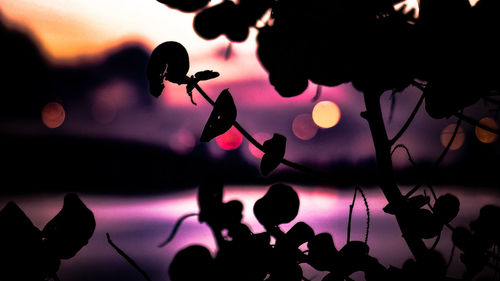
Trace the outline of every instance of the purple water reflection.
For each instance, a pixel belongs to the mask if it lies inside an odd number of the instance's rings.
[[[202,244],[215,251],[214,241],[207,226],[199,224],[196,217],[190,218],[184,222],[173,242],[161,249],[156,246],[166,238],[178,218],[184,214],[197,212],[196,190],[166,195],[145,197],[128,197],[93,195],[81,195],[82,199],[95,214],[97,223],[96,230],[88,245],[69,261],[63,261],[59,273],[61,280],[81,281],[86,280],[98,281],[103,280],[143,280],[142,276],[137,272],[107,244],[105,233],[109,232],[114,242],[137,261],[155,281],[168,280],[168,266],[174,254],[180,249],[190,244]],[[296,187],[301,201],[300,211],[295,221],[282,227],[286,232],[295,222],[305,221],[317,232],[327,232],[331,233],[338,248],[345,244],[346,236],[348,210],[352,200],[352,192],[316,187]],[[410,254],[403,241],[394,218],[381,211],[386,202],[378,188],[365,191],[370,206],[371,222],[369,239],[370,253],[385,265],[401,266]],[[440,195],[450,191],[461,199],[461,209],[458,217],[451,225],[466,225],[478,215],[480,207],[486,204],[500,204],[500,193],[485,192],[480,189],[450,188],[439,188],[435,191]],[[49,219],[55,215],[62,206],[63,194],[46,196],[8,198],[17,202],[37,227],[42,228]],[[244,221],[256,232],[264,231],[252,214],[253,203],[264,194],[267,188],[262,186],[246,187],[226,187],[224,200],[238,199],[244,202]],[[366,210],[359,196],[353,212],[352,231],[352,240],[363,240],[366,226]],[[445,229],[438,248],[447,259],[451,250],[449,229]],[[450,275],[458,276],[462,272],[457,251],[456,252]],[[314,280],[321,280],[322,275],[305,268],[305,277]],[[7,200],[3,198],[0,202],[2,208]],[[435,240],[429,239],[428,244],[432,244]],[[358,281],[363,275],[356,275]]]

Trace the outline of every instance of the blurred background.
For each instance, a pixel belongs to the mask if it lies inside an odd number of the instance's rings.
[[[117,244],[123,243],[143,264],[147,264],[155,280],[167,280],[166,270],[173,253],[187,243],[206,243],[213,248],[206,229],[194,219],[186,225],[186,233],[172,248],[159,250],[156,246],[167,234],[178,217],[189,212],[196,212],[195,188],[207,174],[216,171],[223,175],[234,196],[245,201],[247,220],[252,221],[251,204],[265,193],[265,187],[278,181],[300,186],[303,220],[313,222],[317,228],[335,232],[334,237],[344,241],[347,211],[354,184],[360,184],[368,189],[374,210],[373,241],[383,241],[388,236],[402,242],[393,218],[380,211],[385,201],[377,189],[371,189],[376,183],[374,152],[368,125],[359,115],[364,109],[363,96],[348,84],[335,87],[321,87],[318,99],[318,86],[311,83],[305,93],[293,98],[281,98],[269,82],[267,74],[256,57],[255,29],[244,43],[231,43],[223,36],[209,42],[199,38],[191,28],[194,15],[172,10],[157,1],[120,0],[96,1],[57,0],[47,1],[17,0],[0,0],[0,22],[2,82],[0,109],[0,158],[2,162],[0,192],[0,209],[9,201],[16,201],[40,229],[60,209],[64,192],[78,192],[96,215],[98,227],[88,247],[61,267],[60,280],[139,280],[140,276],[126,273],[133,270],[105,243],[104,233],[109,231]],[[336,182],[328,182],[281,166],[268,178],[259,173],[260,153],[234,129],[208,143],[200,143],[199,138],[212,107],[195,92],[193,105],[184,87],[169,83],[159,99],[149,95],[145,70],[149,55],[156,45],[166,41],[178,41],[186,47],[190,56],[190,74],[209,69],[221,73],[219,78],[201,83],[201,87],[214,99],[224,89],[230,90],[238,110],[237,120],[261,143],[277,132],[287,137],[286,158],[332,174]],[[462,222],[466,224],[475,217],[483,202],[500,204],[498,172],[500,168],[500,144],[495,136],[463,122],[434,182],[439,193],[458,192],[463,201]],[[400,142],[405,144],[418,165],[427,165],[437,159],[451,137],[456,118],[438,120],[430,118],[422,108]],[[395,135],[407,119],[422,93],[415,87],[398,94],[384,93],[382,101],[389,136]],[[413,167],[403,149],[394,152],[394,162],[399,182],[406,187],[414,183],[422,170]],[[498,129],[498,112],[490,104],[481,102],[465,109],[465,113]],[[389,256],[382,243],[374,243],[375,255],[380,254],[384,263],[400,266],[409,252],[400,244],[401,254]],[[360,227],[365,216],[360,205],[358,217]],[[444,249],[449,252],[450,244],[444,243]]]

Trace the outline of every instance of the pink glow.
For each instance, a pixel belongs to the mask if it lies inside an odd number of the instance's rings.
[[[236,149],[241,145],[243,137],[241,133],[234,127],[231,127],[228,131],[223,134],[216,137],[216,141],[220,148],[224,149],[225,150],[232,150]]]

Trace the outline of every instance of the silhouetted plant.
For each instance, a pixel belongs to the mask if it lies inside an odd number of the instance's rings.
[[[454,243],[463,251],[462,260],[466,266],[465,279],[472,279],[492,259],[498,259],[498,239],[487,236],[494,233],[499,236],[492,218],[498,207],[486,206],[478,220],[471,225],[473,233],[463,228],[453,228],[450,223],[459,211],[459,200],[451,194],[436,196],[431,184],[432,176],[448,151],[462,120],[498,134],[498,130],[483,125],[463,113],[464,108],[475,103],[481,98],[498,106],[499,102],[490,96],[500,94],[500,52],[490,42],[491,36],[500,30],[500,6],[495,0],[481,0],[473,7],[466,1],[420,1],[420,18],[393,8],[400,0],[291,1],[241,0],[236,3],[229,1],[206,7],[207,2],[185,1],[189,8],[179,9],[186,12],[197,12],[193,25],[195,32],[207,41],[224,34],[232,43],[247,40],[249,27],[257,28],[257,57],[269,74],[269,81],[282,97],[296,96],[304,92],[310,81],[319,85],[334,86],[349,82],[363,93],[366,109],[360,116],[368,121],[374,144],[379,176],[379,185],[388,202],[384,211],[395,216],[405,241],[414,257],[406,262],[402,269],[384,267],[369,255],[369,246],[364,242],[350,241],[338,251],[328,233],[316,235],[305,223],[297,223],[287,234],[280,231],[279,224],[293,220],[298,206],[298,198],[292,188],[285,185],[273,185],[265,196],[255,203],[254,213],[267,232],[254,235],[241,221],[241,205],[239,201],[222,203],[222,184],[200,187],[200,222],[205,222],[212,228],[219,250],[214,260],[200,258],[202,265],[212,264],[216,279],[244,279],[251,275],[245,266],[258,261],[252,260],[243,265],[236,261],[255,254],[243,254],[255,236],[264,237],[252,250],[260,249],[259,261],[270,255],[265,265],[254,266],[255,274],[250,280],[281,280],[304,280],[299,264],[305,262],[317,269],[331,271],[323,280],[350,280],[349,275],[356,271],[364,271],[367,280],[444,280],[448,265],[441,254],[434,250],[444,226],[454,230]],[[281,163],[297,169],[331,179],[326,173],[318,172],[283,158],[287,139],[277,134],[262,144],[253,139],[236,120],[236,108],[228,89],[224,90],[214,102],[201,88],[197,82],[218,77],[215,72],[207,71],[188,76],[189,58],[180,44],[166,41],[153,51],[148,67],[151,95],[160,96],[164,80],[184,85],[193,103],[192,92],[194,88],[214,107],[200,140],[207,141],[235,126],[255,147],[264,152],[260,167],[262,174],[267,175]],[[405,148],[411,162],[416,165],[405,145],[396,143],[409,126],[424,100],[427,113],[434,118],[458,116],[457,126],[449,143],[431,167],[421,172],[422,183],[417,184],[407,195],[402,194],[395,180],[391,156],[396,148]],[[393,138],[388,137],[381,110],[380,97],[386,91],[399,92],[412,85],[422,90],[422,95],[407,121]],[[206,251],[195,246],[182,254],[206,256]],[[434,202],[426,195],[414,195],[423,185],[430,188]],[[308,254],[300,252],[297,247],[304,242],[312,243]],[[428,248],[422,240],[436,238],[434,245]],[[178,3],[160,2],[179,10]],[[257,27],[256,22],[265,18],[264,27]],[[268,243],[269,235],[276,239],[274,246]],[[221,229],[227,229],[229,237],[222,237]],[[201,73],[213,74],[202,80]],[[408,53],[412,54],[412,61],[406,58]],[[334,42],[341,37],[343,42]]]
[[[60,266],[60,259],[69,259],[76,255],[79,250],[87,244],[95,229],[95,221],[93,213],[89,210],[76,194],[70,193],[65,196],[63,206],[59,213],[46,224],[42,231],[35,227],[22,210],[14,202],[9,202],[0,212],[0,263],[2,267],[0,274],[0,280],[10,281],[19,280],[39,281],[48,280],[59,280],[56,274]]]

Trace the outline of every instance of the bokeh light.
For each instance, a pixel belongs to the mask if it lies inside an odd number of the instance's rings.
[[[178,153],[182,154],[186,154],[192,151],[196,143],[196,141],[193,133],[188,130],[180,128],[176,133],[172,134],[169,140],[169,144],[170,148]]]
[[[334,102],[330,101],[321,101],[314,106],[312,114],[312,117],[316,125],[322,128],[330,128],[334,126],[339,122],[340,118],[340,110],[338,106]]]
[[[300,139],[305,140],[309,140],[311,139],[317,134],[318,128],[314,122],[312,117],[311,114],[301,114],[297,116],[293,119],[292,126],[292,130],[295,136]]]
[[[91,109],[91,113],[93,117],[98,123],[105,124],[111,123],[115,118],[119,110],[132,107],[136,102],[136,96],[135,87],[128,82],[120,80],[114,80],[97,89],[93,94],[93,103]]]
[[[261,159],[264,153],[252,144],[250,143],[249,142],[248,147],[250,154],[256,158]],[[261,132],[253,135],[253,138],[262,144],[264,141],[268,140],[272,137],[271,134],[263,132]]]
[[[486,144],[495,142],[498,137],[498,135],[496,134],[481,128],[477,125],[475,128],[475,133],[478,140]],[[493,119],[489,117],[484,117],[486,118],[482,118],[479,122],[480,124],[489,128],[496,130],[498,129],[498,126],[494,119]]]
[[[442,145],[445,147],[447,146],[451,139],[456,126],[455,124],[450,124],[443,129],[440,137]],[[464,143],[465,137],[463,129],[459,127],[456,135],[450,147],[450,150],[456,150],[460,148]]]
[[[44,106],[41,113],[42,121],[48,128],[56,128],[62,125],[65,120],[66,114],[64,109],[61,104],[60,104],[56,102],[50,102]]]
[[[232,150],[236,149],[241,145],[243,137],[241,133],[233,126],[228,131],[223,134],[216,137],[216,141],[220,148],[224,149],[225,150]]]

